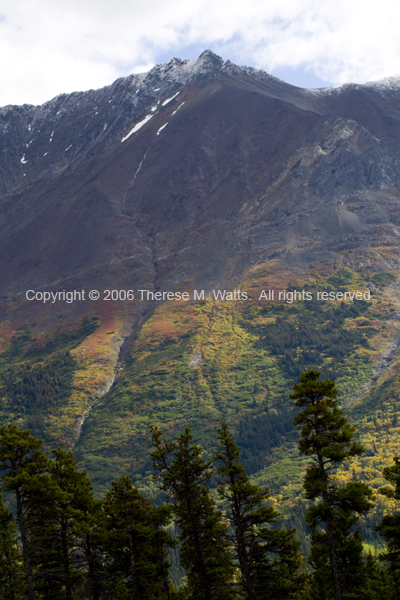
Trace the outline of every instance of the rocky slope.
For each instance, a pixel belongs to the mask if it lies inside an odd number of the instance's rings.
[[[31,427],[52,446],[59,442],[74,447],[101,485],[116,473],[146,476],[149,423],[158,422],[174,435],[186,424],[193,424],[197,438],[209,447],[219,418],[225,417],[248,446],[246,458],[253,471],[265,469],[280,443],[293,450],[292,414],[285,404],[293,380],[302,369],[314,365],[338,379],[343,401],[354,398],[350,408],[362,416],[377,409],[373,392],[397,382],[398,297],[396,283],[399,273],[400,79],[308,91],[289,85],[261,71],[234,65],[206,51],[195,62],[175,59],[144,74],[126,77],[103,89],[59,96],[43,105],[0,108],[0,198],[2,218],[0,224],[0,376],[1,418]],[[262,290],[324,292],[372,291],[371,304],[361,303],[353,312],[336,314],[336,305],[281,301],[276,310],[268,300],[258,301]],[[190,301],[151,301],[151,292],[188,293]],[[257,452],[261,431],[276,433],[273,443]],[[193,290],[202,290],[215,302],[192,302]],[[215,303],[217,291],[231,290],[233,301]],[[70,301],[62,293],[75,290],[86,294]],[[88,299],[90,289],[101,292],[98,302]],[[27,300],[25,291],[40,292],[37,300]],[[255,435],[245,438],[249,418]],[[45,293],[56,294],[45,303],[40,300]],[[118,291],[132,291],[134,296],[118,295]],[[239,299],[245,291],[249,301]]]
[[[0,239],[2,294],[22,292],[28,287],[61,287],[76,288],[91,284],[162,289],[189,278],[202,287],[209,288],[235,282],[249,266],[277,256],[288,263],[307,264],[336,255],[334,250],[371,245],[378,239],[397,242],[398,232],[399,117],[398,80],[389,88],[381,85],[351,86],[317,91],[297,89],[259,71],[233,65],[206,51],[195,61],[172,60],[144,75],[130,76],[100,90],[59,96],[42,106],[4,107],[0,113],[2,162],[0,176],[2,216]]]

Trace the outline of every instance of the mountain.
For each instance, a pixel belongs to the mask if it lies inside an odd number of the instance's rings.
[[[28,286],[55,286],[61,275],[69,287],[93,282],[107,286],[120,284],[160,289],[188,278],[207,288],[239,280],[250,266],[277,256],[292,264],[307,264],[334,256],[335,249],[370,245],[372,236],[386,235],[396,240],[399,131],[398,79],[391,85],[346,86],[324,90],[300,90],[255,69],[237,67],[206,50],[196,61],[173,60],[142,75],[132,75],[100,90],[59,96],[42,106],[5,107],[1,111],[2,152],[1,181],[3,223],[1,227],[1,293],[19,293]]]
[[[110,479],[125,472],[139,481],[151,493],[148,426],[158,423],[173,437],[187,424],[210,452],[219,418],[226,418],[240,441],[248,467],[285,499],[292,497],[301,478],[301,460],[296,458],[292,407],[287,396],[300,371],[313,366],[337,380],[345,408],[371,446],[371,465],[355,464],[355,472],[380,470],[384,445],[399,453],[397,423],[399,271],[400,78],[315,90],[298,89],[259,70],[237,66],[206,50],[194,61],[174,59],[145,73],[122,78],[102,89],[59,96],[41,106],[8,106],[0,109],[1,152],[0,179],[1,202],[0,245],[1,420],[29,427],[51,447],[59,443],[73,448],[101,491]],[[98,301],[89,299],[90,289],[101,293]]]

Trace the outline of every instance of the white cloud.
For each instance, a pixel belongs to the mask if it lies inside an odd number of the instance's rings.
[[[400,37],[398,33],[400,6],[396,0],[382,0],[378,3],[367,3],[363,0],[284,0],[245,0],[190,0],[155,0],[146,4],[141,0],[62,0],[13,0],[0,0],[0,54],[3,58],[0,67],[0,104],[29,102],[40,103],[59,93],[104,86],[123,74],[147,70],[162,55],[184,56],[184,49],[192,45],[213,49],[234,62],[263,68],[270,72],[281,68],[306,69],[331,85],[350,81],[362,82],[400,73]]]

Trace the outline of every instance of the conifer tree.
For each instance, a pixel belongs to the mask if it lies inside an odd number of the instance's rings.
[[[173,539],[162,529],[170,521],[170,512],[163,507],[155,508],[140,493],[132,484],[129,477],[123,477],[117,482],[112,482],[112,489],[106,495],[104,503],[105,526],[107,536],[104,543],[107,580],[107,588],[112,591],[112,598],[116,600],[132,598],[139,600],[170,600],[170,587],[168,576],[167,549],[174,545]]]
[[[177,442],[169,442],[161,437],[162,433],[158,428],[152,428],[152,439],[154,450],[151,454],[156,475],[161,481],[161,487],[171,495],[176,522],[180,530],[181,552],[181,563],[187,572],[188,588],[186,597],[195,600],[234,600],[236,594],[232,588],[233,572],[233,562],[227,534],[227,525],[210,494],[208,484],[212,475],[212,462],[203,462],[201,446],[191,444],[192,436],[189,428],[179,437]]]
[[[399,587],[394,582],[387,565],[381,563],[379,559],[369,555],[365,559],[364,567],[366,575],[365,583],[363,585],[361,589],[361,594],[364,596],[365,600],[398,600],[399,596]]]
[[[236,443],[225,422],[221,422],[218,432],[219,445],[216,451],[214,459],[222,462],[216,473],[223,478],[218,482],[219,495],[228,503],[229,516],[234,530],[233,543],[241,574],[241,587],[245,600],[262,600],[269,598],[288,600],[299,597],[306,588],[306,575],[300,571],[304,566],[304,561],[299,552],[300,543],[294,538],[294,530],[279,530],[272,527],[277,521],[278,513],[273,507],[266,504],[269,498],[269,491],[251,483],[244,466],[240,460],[240,450]]]
[[[15,539],[15,525],[11,512],[5,508],[3,501],[2,495],[0,492],[0,600],[16,600],[24,591],[22,565],[22,557],[16,544]]]
[[[21,537],[23,559],[26,578],[27,591],[29,600],[37,600],[34,588],[32,562],[32,556],[27,525],[27,501],[33,486],[40,486],[40,482],[49,466],[49,461],[41,448],[42,441],[35,438],[27,431],[22,431],[12,424],[0,428],[0,471],[2,475],[4,490],[11,492],[15,495],[17,519]]]
[[[396,512],[383,516],[381,522],[377,528],[377,530],[385,540],[387,544],[387,551],[383,556],[384,560],[388,563],[395,583],[395,587],[398,600],[400,600],[400,513]],[[400,456],[394,457],[394,465],[384,468],[383,473],[386,480],[392,485],[394,489],[387,487],[380,488],[380,491],[390,499],[400,501]]]
[[[33,557],[33,562],[36,567],[37,590],[44,599],[49,600],[53,598],[71,600],[74,596],[74,590],[80,588],[85,577],[82,569],[76,567],[84,564],[84,538],[88,509],[94,501],[92,494],[92,485],[86,473],[78,471],[73,452],[59,448],[53,451],[56,460],[49,463],[48,473],[35,483],[33,481],[27,501],[27,526],[30,534]]]
[[[104,511],[103,509],[104,499],[95,499],[91,493],[89,500],[82,509],[84,513],[84,519],[81,523],[81,544],[82,552],[87,568],[87,582],[88,594],[90,593],[92,600],[100,600],[102,590],[104,581],[104,551],[103,547],[104,541]]]
[[[51,480],[61,490],[63,497],[57,508],[57,524],[63,563],[63,574],[65,581],[69,581],[72,597],[72,574],[77,571],[75,564],[89,563],[90,572],[90,564],[87,554],[88,519],[93,516],[95,502],[93,494],[93,485],[85,471],[78,471],[75,457],[72,451],[66,450],[59,447],[52,452],[55,458],[50,467]],[[91,579],[94,600],[96,600],[96,587]],[[79,581],[81,577],[77,576],[74,577]]]
[[[339,485],[335,476],[336,471],[342,464],[363,453],[363,446],[353,441],[355,428],[350,425],[337,403],[337,392],[335,383],[327,379],[321,382],[319,371],[308,370],[299,377],[300,384],[293,385],[294,392],[290,397],[296,400],[296,406],[303,409],[296,417],[294,424],[301,428],[301,438],[299,442],[300,453],[312,457],[313,462],[307,469],[304,481],[305,496],[311,500],[320,500],[308,509],[306,519],[312,530],[312,546],[311,561],[314,567],[314,581],[317,589],[314,597],[342,599],[344,594],[355,593],[362,583],[363,576],[362,545],[362,536],[352,529],[360,514],[365,514],[371,507],[372,490],[362,482],[350,482],[343,486]],[[326,589],[329,580],[333,583],[331,589]]]
[[[35,578],[35,591],[40,599],[47,600],[63,599],[72,600],[71,564],[67,549],[67,560],[62,547],[61,536],[65,535],[61,528],[59,514],[60,506],[68,504],[71,496],[62,492],[47,473],[37,484],[32,485],[26,502],[27,508],[27,518],[26,522],[30,543],[32,562]],[[69,542],[64,538],[65,545]]]

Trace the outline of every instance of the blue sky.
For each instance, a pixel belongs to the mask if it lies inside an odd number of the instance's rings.
[[[400,74],[400,37],[398,31],[400,4],[397,0],[382,0],[368,3],[360,0],[244,0],[152,0],[146,3],[139,0],[15,0],[0,0],[0,105],[30,103],[39,104],[60,93],[96,88],[109,84],[118,77],[150,69],[154,64],[168,61],[172,56],[194,59],[205,49],[211,49],[225,60],[262,69],[288,82],[301,87],[321,87],[351,82],[362,83]]]

